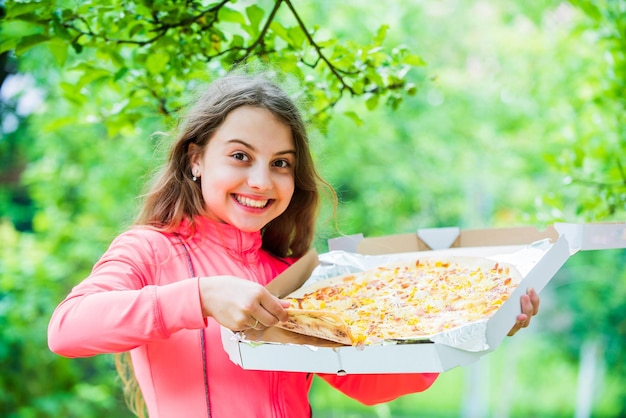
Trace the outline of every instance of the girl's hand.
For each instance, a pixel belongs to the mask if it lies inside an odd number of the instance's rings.
[[[200,295],[204,317],[211,316],[220,324],[234,331],[238,331],[253,328],[258,330],[275,325],[279,322],[288,320],[285,308],[289,307],[289,302],[283,301],[274,296],[262,286],[257,283],[232,276],[215,276],[211,277],[201,277],[199,281]]]
[[[527,327],[530,323],[532,317],[538,313],[540,299],[538,295],[534,289],[528,289],[527,293],[520,298],[520,302],[522,313],[517,316],[517,321],[511,330],[509,331],[508,336],[512,336],[518,331],[522,328]]]

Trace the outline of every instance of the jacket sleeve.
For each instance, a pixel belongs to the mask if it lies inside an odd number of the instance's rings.
[[[161,340],[182,329],[198,329],[206,326],[206,320],[202,315],[197,278],[189,278],[162,285],[154,283],[164,265],[163,256],[156,253],[145,234],[130,231],[119,236],[95,265],[90,276],[76,286],[54,311],[48,325],[48,345],[53,352],[68,357],[83,357],[103,353],[123,352],[152,341]]]
[[[439,375],[436,373],[413,373],[411,374],[384,374],[350,375],[342,376],[331,374],[319,374],[320,377],[326,381],[332,386],[348,396],[366,405],[373,405],[390,401],[404,395],[423,391],[429,388],[434,382]]]

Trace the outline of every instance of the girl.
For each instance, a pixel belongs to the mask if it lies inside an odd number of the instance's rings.
[[[273,296],[263,287],[311,247],[321,187],[333,190],[318,176],[311,158],[305,126],[297,107],[283,91],[265,77],[232,73],[210,85],[183,120],[166,165],[148,193],[135,227],[119,235],[94,267],[90,276],[80,283],[56,309],[49,324],[49,345],[52,351],[68,357],[129,352],[133,363],[129,373],[119,368],[129,387],[138,382],[134,406],[137,415],[144,416],[144,402],[150,417],[311,417],[308,395],[313,376],[306,373],[255,371],[244,370],[230,361],[221,344],[220,324],[233,330],[262,329],[287,319],[284,302]],[[399,375],[320,376],[336,388],[366,404],[386,402],[404,394],[423,391],[435,381],[437,374],[403,374]],[[526,297],[516,328],[526,326],[539,301]]]

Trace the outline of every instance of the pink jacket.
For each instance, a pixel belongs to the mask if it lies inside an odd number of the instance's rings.
[[[177,235],[137,228],[119,235],[94,267],[91,275],[75,287],[53,313],[48,330],[49,347],[54,352],[67,357],[82,357],[105,353],[131,351],[133,366],[151,417],[208,417],[205,387],[205,370],[208,384],[211,417],[308,417],[312,414],[307,397],[313,375],[305,373],[244,370],[230,361],[221,344],[220,327],[212,318],[203,318],[197,278],[191,278],[187,255]],[[260,233],[243,233],[232,226],[199,218],[197,233],[186,242],[196,276],[234,275],[265,285],[288,266],[289,261],[278,259],[261,249]],[[425,390],[435,381],[437,374],[402,374],[398,375],[321,375],[323,379],[346,394],[366,404],[385,402],[406,394]],[[206,335],[206,371],[202,354],[201,331]]]

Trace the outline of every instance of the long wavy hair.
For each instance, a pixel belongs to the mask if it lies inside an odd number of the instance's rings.
[[[205,207],[199,183],[192,180],[191,166],[192,152],[202,154],[216,131],[222,124],[230,112],[242,106],[250,106],[267,109],[290,128],[296,151],[296,160],[294,176],[295,190],[286,211],[262,228],[262,248],[279,257],[300,257],[310,249],[314,238],[314,231],[320,204],[320,191],[323,187],[328,192],[336,208],[337,198],[333,189],[316,171],[311,154],[306,127],[296,102],[273,80],[274,76],[269,72],[247,73],[243,71],[234,71],[212,83],[200,93],[181,119],[165,165],[155,177],[149,190],[145,195],[143,205],[135,223],[164,232],[175,232],[184,220],[191,224],[191,232],[195,230],[194,218],[205,213]],[[125,388],[126,401],[132,411],[140,417],[145,417],[145,404],[133,372],[129,353],[123,353],[116,356],[116,366]]]

